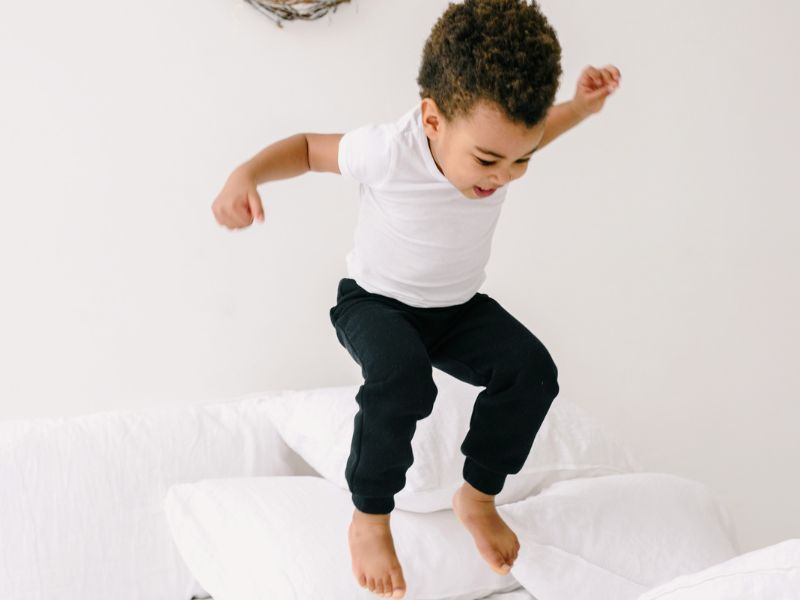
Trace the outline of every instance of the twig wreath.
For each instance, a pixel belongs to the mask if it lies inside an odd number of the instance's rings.
[[[326,15],[329,11],[336,12],[338,5],[351,0],[244,0],[264,14],[282,28],[282,20],[314,20]]]

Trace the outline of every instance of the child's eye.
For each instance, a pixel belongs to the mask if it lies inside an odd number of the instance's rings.
[[[476,157],[476,159],[479,163],[480,164],[484,166],[488,166],[492,165],[496,163],[496,161],[486,161]],[[527,162],[531,159],[529,158],[525,159],[521,159],[515,162],[520,163],[525,163]]]

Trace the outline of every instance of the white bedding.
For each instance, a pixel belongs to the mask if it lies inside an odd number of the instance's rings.
[[[698,572],[681,576],[650,590],[636,600],[800,600],[800,539],[794,538],[746,553]]]
[[[104,413],[68,418],[19,419],[0,421],[0,600],[38,600],[62,597],[72,600],[189,600],[193,594],[203,592],[182,561],[170,537],[162,509],[163,496],[171,484],[207,477],[315,473],[284,444],[264,412],[263,394],[254,394],[206,405]]]
[[[487,597],[483,600],[537,600],[531,594],[522,588],[521,589],[503,593],[497,593]]]
[[[488,596],[481,596],[480,598],[476,598],[473,600],[538,600],[524,588],[520,587],[517,589],[512,591],[495,593]],[[192,600],[213,600],[212,596],[204,595],[202,596],[193,596]],[[375,595],[376,599],[381,597]],[[327,600],[321,598],[318,600]]]
[[[746,553],[697,573],[680,576],[641,595],[638,600],[800,600],[800,539],[789,539],[780,543]],[[514,591],[498,593],[483,597],[478,600],[538,600],[531,594],[522,587]],[[211,596],[197,596],[197,600],[208,600]]]
[[[477,600],[538,600],[524,589],[520,587],[519,589],[507,592],[494,593],[494,594],[474,599]],[[207,596],[196,596],[191,600],[207,600],[212,597],[205,595]],[[379,598],[379,595],[374,597]]]
[[[642,594],[637,600],[800,600],[800,539],[791,538],[782,542],[743,554],[698,572],[679,576]],[[515,591],[497,593],[482,597],[478,600],[537,600],[530,592],[521,587]],[[208,600],[210,595],[196,596],[197,600]],[[602,600],[605,596],[597,595],[598,600]],[[539,600],[550,600],[543,596]]]
[[[163,501],[169,486],[212,478],[317,475],[281,438],[268,417],[267,400],[296,392],[271,391],[200,406],[100,413],[74,418],[20,419],[0,422],[0,600],[40,600],[48,597],[87,600],[189,600],[194,595],[207,598],[178,553],[164,520]],[[628,574],[640,595],[617,596],[595,587],[590,600],[800,600],[800,540],[792,539],[740,556],[720,556],[720,547],[709,553],[707,526],[731,524],[714,516],[716,509],[712,501],[694,504],[697,521],[688,530],[701,537],[683,536],[687,544],[674,561],[646,553],[653,546],[645,544],[629,559],[598,554],[606,570],[620,576],[620,568],[637,567]],[[515,573],[527,588],[482,597],[487,600],[578,600],[587,596],[553,594],[547,587],[559,583],[557,578],[548,579],[542,556],[566,569],[566,582],[593,591],[587,580],[593,569],[570,568],[564,557],[581,565],[581,557],[574,552],[576,540],[598,545],[611,532],[623,530],[611,509],[619,506],[600,476],[558,484],[531,498],[505,506],[509,520],[525,501],[535,509],[524,522],[530,528],[527,549],[540,548],[515,566]],[[628,543],[636,542],[636,532],[664,521],[665,507],[658,508],[648,516],[645,495],[636,503],[640,525],[630,528]],[[561,501],[549,505],[563,509],[558,518],[542,518],[542,503],[561,494]],[[573,544],[573,553],[545,554],[556,542]],[[606,506],[577,529],[574,524],[587,516],[586,507]],[[631,498],[636,486],[621,485],[619,498]],[[686,506],[686,498],[703,498],[699,493],[672,503],[673,507]],[[647,572],[653,567],[670,566],[671,572]],[[708,510],[706,525],[700,528],[703,506]],[[547,543],[542,535],[557,536]],[[630,507],[620,513],[631,516]]]
[[[494,594],[474,599],[477,600],[538,600],[524,589],[520,587],[519,589],[507,592],[494,593]],[[207,600],[212,597],[205,595],[207,596],[196,596],[191,600]],[[379,598],[379,595],[374,597]]]
[[[679,575],[699,571],[736,556],[728,516],[705,485],[672,475],[656,473],[632,473],[561,481],[522,501],[498,506],[498,512],[520,538],[521,550],[508,579],[491,572],[451,509],[426,513],[395,510],[391,519],[394,544],[404,572],[410,600],[469,600],[522,586],[535,597],[544,600],[635,600],[640,594]],[[345,533],[353,511],[349,492],[320,477],[270,477],[209,479],[171,486],[165,499],[165,512],[175,543],[191,572],[216,600],[302,600],[325,596],[327,600],[354,600],[373,596],[358,587],[351,572]]]

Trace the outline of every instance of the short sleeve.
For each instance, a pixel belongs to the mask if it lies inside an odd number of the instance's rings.
[[[347,132],[340,138],[338,153],[338,164],[341,174],[365,184],[373,186],[382,182],[388,177],[393,165],[394,154],[393,133],[394,123],[368,124]]]

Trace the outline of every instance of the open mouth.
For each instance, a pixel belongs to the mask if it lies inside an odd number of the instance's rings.
[[[477,186],[473,186],[473,191],[480,197],[486,197],[492,195],[496,190],[496,188],[491,188],[485,189]]]

